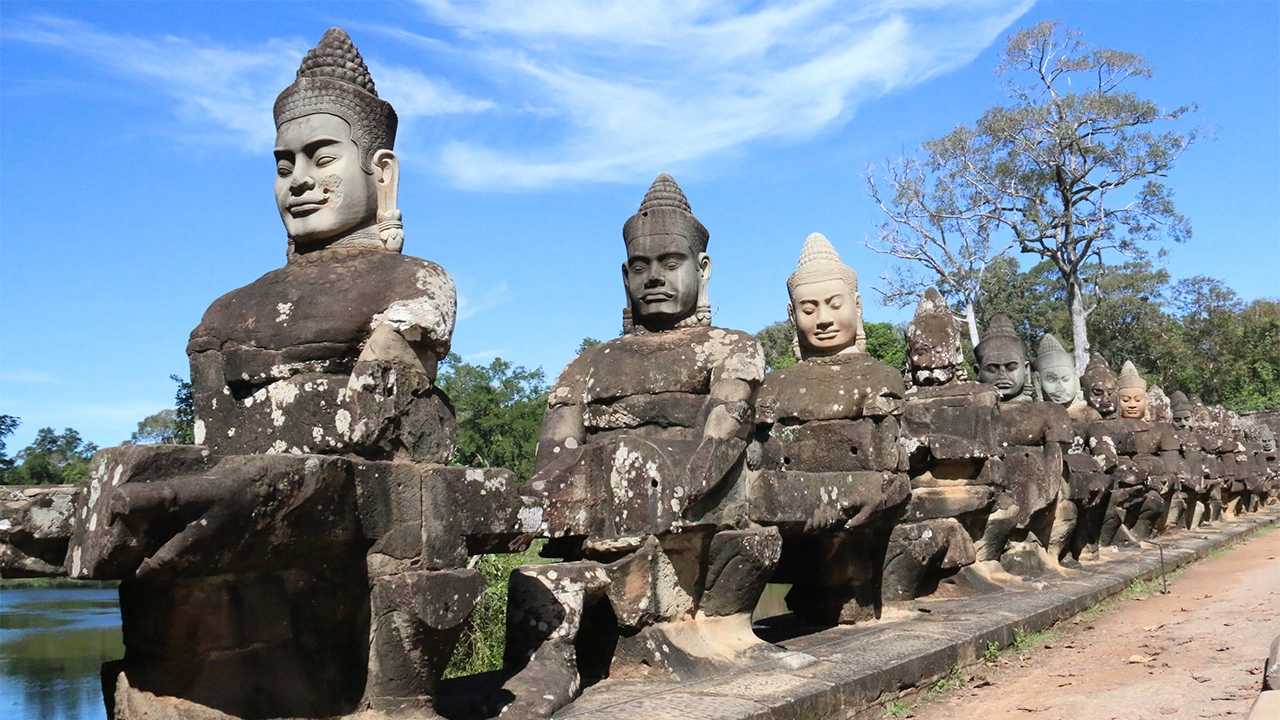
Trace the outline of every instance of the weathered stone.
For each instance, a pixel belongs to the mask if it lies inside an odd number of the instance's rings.
[[[73,532],[74,516],[84,489],[80,486],[46,486],[42,487],[0,487],[0,578],[45,577],[65,574],[64,560],[67,554],[68,542]]]
[[[708,567],[700,610],[705,615],[711,617],[741,614],[751,615],[780,558],[782,539],[776,527],[746,530],[732,530],[719,532],[712,539],[709,550]]]
[[[943,518],[921,522],[900,524],[894,528],[884,566],[882,596],[885,601],[909,601],[931,590],[923,584],[939,570],[954,570],[974,562],[977,556],[972,540],[955,518]]]
[[[991,318],[983,338],[974,348],[978,371],[978,381],[993,385],[999,391],[1001,402],[1025,402],[1030,400],[1032,385],[1030,376],[1031,368],[1027,358],[1028,350],[1025,343],[1017,334],[1009,318],[1002,313]]]
[[[864,417],[875,418],[899,414],[905,389],[900,374],[867,354],[838,355],[828,360],[804,362],[770,373],[760,391],[757,402],[757,417],[759,421],[784,427],[797,421],[850,420]]]
[[[945,301],[937,290],[931,287],[926,290],[919,301],[914,318],[908,325],[906,333],[906,353],[907,357],[906,382],[908,387],[918,387],[946,385],[967,380],[959,326]]]
[[[912,458],[912,468],[926,464],[929,457],[935,460],[963,459],[993,457],[999,454],[998,396],[992,387],[978,383],[961,382],[943,386],[914,388],[907,395],[902,418],[902,444]],[[921,459],[917,454],[927,449],[928,453]]]
[[[459,637],[484,587],[484,580],[478,571],[471,569],[454,570],[405,572],[373,579],[370,599],[371,633],[368,679],[362,705],[376,710],[392,712],[431,709],[437,686]]]
[[[953,518],[970,513],[989,509],[994,498],[994,491],[990,486],[977,485],[967,486],[932,488],[917,488],[912,490],[909,504],[904,518],[910,522],[943,518]]]
[[[828,530],[852,529],[870,523],[903,504],[912,491],[905,474],[867,471],[829,472],[763,471],[751,488],[748,513],[754,522],[777,526],[786,536]]]

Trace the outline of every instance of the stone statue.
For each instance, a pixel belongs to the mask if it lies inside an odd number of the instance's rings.
[[[129,446],[104,450],[95,457],[79,524],[70,541],[67,564],[73,578],[119,579],[126,655],[103,672],[118,718],[151,717],[157,697],[191,717],[213,710],[237,717],[331,717],[364,708],[380,711],[430,710],[436,686],[484,584],[477,570],[464,568],[469,551],[486,552],[518,537],[514,475],[507,470],[444,467],[453,454],[455,426],[449,399],[435,386],[437,363],[448,353],[457,307],[451,277],[436,263],[399,254],[405,237],[396,201],[399,167],[395,153],[396,113],[377,93],[367,68],[346,32],[334,27],[304,59],[295,80],[276,100],[276,201],[290,242],[286,265],[214,301],[193,333],[187,349],[191,365],[197,446]]]
[[[826,237],[815,233],[806,238],[796,270],[788,279],[789,312],[796,326],[801,362],[767,374],[757,400],[757,441],[748,455],[750,467],[759,474],[750,481],[749,520],[779,528],[784,538],[784,557],[790,559],[778,567],[774,582],[791,584],[787,605],[800,617],[819,624],[856,622],[876,617],[879,601],[878,575],[890,531],[911,491],[898,438],[904,386],[901,373],[859,350],[862,320],[856,273],[842,262]]]
[[[824,235],[814,232],[805,241],[796,271],[788,278],[788,314],[796,328],[800,359],[865,351],[866,338],[862,318],[862,302],[858,290],[856,272],[841,262],[838,254]]]
[[[978,368],[978,381],[996,386],[1002,402],[1026,402],[1030,400],[1030,364],[1027,360],[1027,348],[1025,343],[1017,334],[1012,323],[1006,315],[998,314],[989,321],[985,336],[973,349]]]
[[[1179,430],[1188,430],[1191,426],[1194,406],[1183,391],[1175,391],[1170,397],[1171,423]]]
[[[1117,377],[1110,369],[1105,358],[1100,353],[1094,352],[1091,357],[1084,372],[1080,377],[1080,382],[1084,392],[1087,403],[1104,419],[1113,416],[1116,410]]]
[[[750,614],[779,556],[781,539],[776,528],[746,529],[740,502],[744,455],[753,422],[753,401],[764,374],[763,350],[750,334],[711,327],[706,287],[711,274],[707,229],[694,217],[684,193],[668,174],[656,178],[639,208],[622,228],[627,254],[621,270],[628,301],[623,336],[584,351],[561,374],[550,392],[539,445],[535,475],[521,491],[525,505],[521,512],[526,532],[552,538],[543,554],[564,557],[568,562],[520,569],[512,576],[507,665],[520,672],[508,684],[517,700],[503,712],[512,717],[545,717],[572,699],[584,683],[645,668],[679,677],[697,667],[708,669],[771,647],[757,641],[717,651],[724,633],[751,640]],[[609,651],[582,656],[575,645],[579,638],[615,643]],[[612,610],[606,618],[593,608],[606,597]]]
[[[1138,375],[1136,368],[1131,361],[1125,361],[1117,380],[1117,392],[1120,418],[1145,419],[1148,411],[1147,382]]]
[[[1036,384],[1040,391],[1041,399],[1067,407],[1069,411],[1075,409],[1088,407],[1083,398],[1080,381],[1073,357],[1052,334],[1046,333],[1039,342],[1036,357],[1032,363]],[[1095,412],[1091,419],[1099,419]],[[1080,411],[1076,410],[1073,416]]]
[[[926,290],[919,301],[914,318],[908,326],[906,337],[907,366],[906,383],[908,387],[943,385],[967,380],[960,330],[954,316],[939,292],[931,287]]]
[[[1171,423],[1172,418],[1171,411],[1171,401],[1160,386],[1152,386],[1147,390],[1148,404],[1147,419],[1154,423]]]

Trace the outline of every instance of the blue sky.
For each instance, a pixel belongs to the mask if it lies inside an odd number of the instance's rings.
[[[1204,274],[1222,279],[1247,299],[1276,296],[1280,262],[1280,2],[1057,2],[894,0],[866,3],[559,0],[273,3],[28,3],[0,2],[0,412],[23,418],[10,450],[23,448],[41,426],[74,427],[103,447],[126,440],[140,418],[172,405],[171,373],[186,374],[185,339],[213,299],[283,264],[286,239],[274,205],[271,103],[292,78],[302,54],[332,25],[346,27],[369,63],[381,94],[398,108],[406,252],[440,262],[456,279],[462,304],[453,349],[473,363],[502,358],[557,375],[584,336],[612,337],[618,330],[622,305],[620,230],[657,172],[672,172],[711,234],[715,324],[754,332],[785,315],[785,281],[809,232],[826,233],[861,278],[868,320],[903,321],[909,311],[882,307],[873,289],[891,261],[864,248],[880,219],[861,178],[865,168],[969,122],[1004,97],[994,69],[1006,35],[1053,17],[1081,30],[1087,43],[1145,54],[1157,75],[1133,88],[1168,108],[1195,101],[1200,109],[1188,124],[1213,126],[1215,138],[1190,148],[1168,180],[1195,233],[1190,243],[1171,247],[1166,266],[1175,278]]]

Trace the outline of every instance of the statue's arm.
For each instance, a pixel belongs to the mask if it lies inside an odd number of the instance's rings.
[[[536,468],[541,469],[562,458],[578,452],[585,442],[585,429],[581,404],[550,406],[544,416],[536,454]]]

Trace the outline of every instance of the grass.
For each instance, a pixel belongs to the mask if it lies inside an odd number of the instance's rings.
[[[526,552],[515,554],[482,555],[475,566],[484,577],[485,585],[469,624],[459,640],[454,655],[444,673],[445,678],[456,677],[502,669],[505,649],[508,578],[512,570],[520,566],[550,562],[537,555],[545,541],[535,541]]]
[[[905,717],[913,707],[905,701],[899,700],[893,702],[886,706],[885,710],[881,713],[880,718],[898,718]]]

